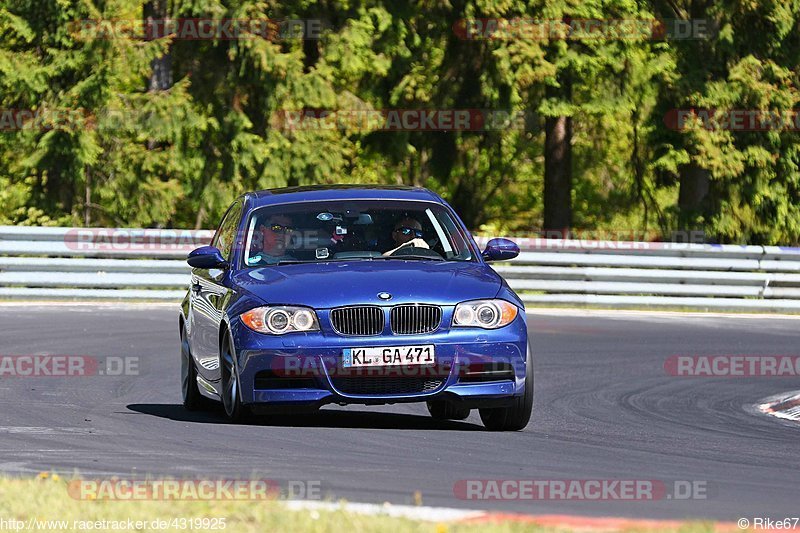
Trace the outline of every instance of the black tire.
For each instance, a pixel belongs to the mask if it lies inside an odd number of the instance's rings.
[[[480,417],[485,427],[492,431],[518,431],[524,429],[528,424],[531,417],[533,404],[534,382],[532,358],[529,340],[527,349],[526,362],[526,374],[524,394],[514,399],[511,406],[499,408],[479,408]]]
[[[444,400],[427,401],[427,407],[430,414],[435,420],[464,420],[470,416],[470,409],[458,407],[452,403]]]
[[[241,402],[238,373],[232,351],[229,337],[226,335],[223,339],[220,349],[221,396],[222,401],[225,413],[228,419],[233,422],[242,422],[249,416],[249,409]]]
[[[185,330],[185,326],[181,326],[181,366],[182,396],[184,408],[190,411],[194,411],[206,409],[210,407],[211,402],[199,392],[197,381],[197,370],[190,349],[187,335]]]

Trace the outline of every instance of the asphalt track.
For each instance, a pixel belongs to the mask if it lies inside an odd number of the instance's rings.
[[[324,496],[362,502],[410,504],[419,490],[426,505],[534,513],[681,519],[696,518],[734,520],[740,517],[797,517],[797,485],[800,478],[800,427],[748,412],[749,406],[770,395],[800,388],[797,378],[678,378],[665,373],[664,360],[673,354],[800,354],[798,319],[611,313],[541,313],[528,316],[534,342],[536,382],[534,418],[525,432],[500,434],[484,431],[476,414],[464,422],[435,423],[422,405],[326,407],[319,414],[261,420],[247,426],[227,424],[219,412],[194,415],[180,407],[177,311],[163,306],[45,306],[41,304],[0,305],[0,355],[67,354],[140,358],[139,376],[0,377],[0,471],[10,475],[30,475],[47,469],[87,477],[142,475],[229,478],[259,476],[286,483],[290,480],[319,481]],[[701,482],[707,489],[706,499],[629,501],[478,501],[455,498],[453,484],[463,479],[524,479],[557,480],[615,479]]]

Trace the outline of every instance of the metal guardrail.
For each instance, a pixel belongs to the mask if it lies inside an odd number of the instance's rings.
[[[622,307],[645,307],[784,312],[800,312],[800,248],[639,242],[515,239],[523,251],[517,259],[492,265],[530,305],[547,305]],[[177,301],[185,294],[189,279],[189,268],[184,260],[189,251],[211,241],[212,231],[22,227],[0,226],[0,299],[129,300],[154,300]],[[489,238],[477,238],[482,247]]]
[[[770,246],[632,242],[523,239],[519,243],[523,251],[517,259],[494,267],[523,298],[526,302],[537,305],[555,305],[618,307],[660,307],[717,310],[735,310],[781,312],[800,312],[800,248]]]
[[[179,301],[188,289],[190,268],[185,261],[187,254],[196,247],[210,243],[214,231],[139,229],[66,228],[0,226],[0,299],[89,300],[154,300]]]

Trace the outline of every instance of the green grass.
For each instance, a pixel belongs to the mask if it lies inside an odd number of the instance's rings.
[[[218,527],[215,531],[264,533],[262,532],[336,532],[449,533],[472,533],[561,532],[570,530],[560,527],[541,527],[529,523],[509,522],[484,524],[426,522],[385,516],[371,516],[339,510],[334,511],[288,510],[280,500],[256,501],[92,501],[74,499],[69,494],[67,488],[68,481],[58,475],[43,473],[34,479],[0,478],[0,520],[15,520],[66,521],[67,527],[54,527],[50,531],[74,531],[74,521],[115,521],[124,525],[114,531],[138,531],[127,527],[128,520],[143,521],[148,525],[139,531],[153,531],[152,520],[193,519],[225,519],[225,528]],[[677,531],[697,533],[714,531],[713,524],[688,523]],[[212,528],[183,528],[175,526],[160,531],[212,531]],[[93,531],[110,531],[113,526],[100,524],[93,527]],[[664,529],[641,529],[633,528],[626,531],[663,531]],[[0,522],[0,529],[12,530],[7,523]]]

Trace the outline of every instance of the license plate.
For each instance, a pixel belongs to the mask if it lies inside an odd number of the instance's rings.
[[[348,368],[381,366],[424,365],[435,363],[435,345],[425,345],[423,346],[379,347],[349,348],[343,350],[343,367]]]

